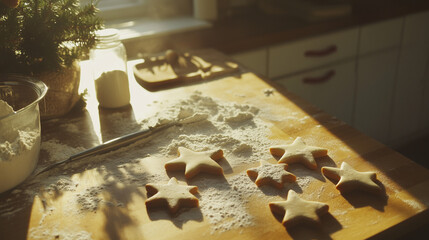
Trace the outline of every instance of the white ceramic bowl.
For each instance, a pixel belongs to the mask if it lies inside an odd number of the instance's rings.
[[[0,99],[4,101],[13,108],[15,112],[4,116],[0,117],[0,193],[8,190],[23,182],[34,170],[37,164],[40,150],[41,138],[39,102],[45,95],[47,91],[46,85],[42,82],[29,77],[17,75],[0,75]]]

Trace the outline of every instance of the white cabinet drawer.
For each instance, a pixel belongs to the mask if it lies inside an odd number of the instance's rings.
[[[419,44],[424,45],[429,45],[429,11],[424,12],[410,15],[405,18],[403,38],[403,44],[406,46]]]
[[[377,51],[394,47],[399,46],[401,42],[401,38],[403,22],[403,18],[399,18],[395,19],[371,24],[361,27],[360,32],[359,55],[362,55]]]
[[[265,76],[267,75],[267,51],[264,47],[264,49],[250,50],[252,51],[241,52],[237,54],[231,55],[232,58],[250,70],[254,72],[262,75]]]
[[[290,91],[300,96],[325,111],[350,124],[351,124],[354,101],[355,69],[355,61],[350,61],[313,71],[284,78],[276,81]]]
[[[357,27],[352,29],[299,41],[273,46],[269,48],[269,61],[268,76],[273,78],[312,68],[315,68],[336,61],[355,56],[357,53],[358,35],[358,31]]]

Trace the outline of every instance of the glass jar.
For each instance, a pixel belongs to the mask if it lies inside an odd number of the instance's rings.
[[[90,51],[90,56],[97,99],[101,107],[110,108],[116,108],[128,105],[130,101],[129,85],[127,71],[127,59],[124,45],[120,42],[118,31],[115,29],[104,29],[96,32],[97,43],[95,48]]]

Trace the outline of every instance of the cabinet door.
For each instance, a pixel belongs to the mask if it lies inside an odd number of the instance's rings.
[[[347,123],[351,124],[354,98],[355,74],[355,61],[349,61],[344,63],[324,68],[309,72],[280,79],[276,81],[286,88],[290,91],[298,95],[325,111],[337,117]]]
[[[424,106],[424,94],[427,77],[426,72],[429,59],[429,27],[429,12],[424,12],[406,16],[404,22],[403,41],[399,61],[395,91],[394,107],[393,111],[390,140],[397,145],[405,143],[407,141],[420,136],[422,131],[425,127],[425,111],[429,110],[427,106]]]
[[[391,50],[359,58],[358,62],[357,73],[356,106],[354,116],[354,126],[368,135],[384,143],[388,142],[390,119],[392,107],[392,101],[399,50],[393,49]]]
[[[267,75],[267,50],[265,49],[258,49],[256,50],[248,51],[235,54],[231,56],[233,59],[241,64],[245,67],[254,72],[262,75],[265,76]]]
[[[278,45],[270,47],[268,52],[269,62],[268,75],[272,78],[279,77],[298,72],[325,66],[334,62],[355,57],[357,52],[358,34],[358,29],[356,28],[351,29],[320,36],[298,41]]]
[[[423,96],[426,78],[425,73],[429,57],[429,45],[416,45],[414,46],[408,46],[401,49],[395,92],[394,108],[392,120],[391,137],[392,141],[398,144],[404,143],[408,138],[417,137],[420,133],[418,132],[424,128],[423,118],[424,116]]]
[[[422,125],[424,129],[424,133],[428,134],[429,130],[429,65],[428,63],[426,70],[424,81],[425,81],[424,95],[423,108],[422,110],[423,114],[423,121]]]
[[[359,55],[363,55],[374,52],[394,47],[398,47],[401,42],[401,38],[403,22],[403,18],[398,18],[392,20],[384,21],[371,24],[361,27],[360,32],[359,51]]]
[[[403,36],[403,45],[407,46],[412,45],[427,45],[429,41],[429,30],[428,26],[429,22],[429,10],[424,12],[410,15],[405,17],[404,29]]]

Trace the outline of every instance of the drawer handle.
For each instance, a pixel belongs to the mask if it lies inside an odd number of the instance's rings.
[[[305,51],[304,55],[307,57],[322,57],[327,56],[336,52],[337,50],[337,46],[335,45],[331,45],[321,50],[309,50]]]
[[[306,84],[320,84],[328,81],[337,73],[333,70],[331,70],[327,72],[322,76],[318,77],[306,77],[302,79],[302,82]]]

